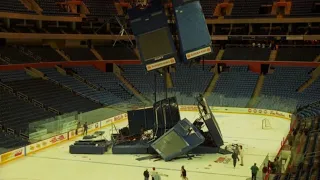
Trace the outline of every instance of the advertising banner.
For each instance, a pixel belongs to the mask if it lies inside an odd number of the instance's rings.
[[[58,135],[42,141],[26,146],[26,152],[27,156],[29,154],[45,148],[50,146],[64,141],[67,140],[68,136],[68,133],[63,133],[65,134]]]
[[[198,110],[197,106],[189,105],[179,105],[179,110],[182,111],[198,111]]]
[[[110,117],[112,118],[109,118],[100,122],[101,126],[101,128],[106,126],[110,124],[114,121],[114,117]]]
[[[123,113],[125,114],[122,114],[115,116],[113,122],[121,121],[127,119],[127,113]]]
[[[73,130],[69,132],[68,138],[71,139],[74,137],[76,137],[78,135],[82,135],[84,131],[83,132],[83,128],[79,128],[77,132],[75,131],[77,130]]]
[[[272,110],[262,109],[248,108],[247,110],[249,114],[267,115],[277,117],[288,119],[291,119],[291,114],[289,113],[278,111]]]
[[[0,162],[3,163],[7,162],[14,159],[18,158],[22,156],[24,156],[25,150],[24,146],[23,148],[21,148],[5,153],[1,155],[1,159]]]
[[[96,130],[100,128],[100,122],[98,122],[88,125],[88,132],[91,132]]]
[[[249,108],[242,108],[224,107],[210,107],[213,113],[215,112],[218,113],[235,113],[244,114],[263,115],[277,117],[288,119],[291,119],[292,114],[284,112],[272,110],[263,109]],[[180,105],[179,107],[180,111],[198,111],[197,106],[190,105],[188,106],[184,105]]]

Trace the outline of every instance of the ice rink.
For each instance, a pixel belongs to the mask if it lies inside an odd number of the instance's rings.
[[[55,146],[42,150],[32,155],[7,163],[0,167],[0,180],[94,180],[98,179],[105,180],[143,180],[143,171],[155,167],[162,176],[162,180],[180,180],[180,168],[183,164],[186,169],[189,180],[242,180],[247,179],[251,176],[250,167],[256,162],[259,167],[268,153],[273,157],[279,149],[282,141],[289,131],[290,121],[285,119],[267,116],[253,115],[215,113],[215,116],[220,126],[223,136],[226,145],[233,143],[243,144],[244,148],[244,166],[238,166],[234,169],[232,165],[231,155],[212,154],[210,155],[201,155],[191,160],[183,159],[176,160],[169,162],[148,160],[140,161],[134,160],[140,156],[134,155],[114,155],[109,152],[103,155],[73,155],[68,153],[68,148],[76,139],[58,144]],[[192,112],[181,112],[181,118],[187,117],[191,122],[198,117],[198,113]],[[267,130],[262,129],[262,120],[266,118],[269,120],[272,128]],[[127,122],[121,122],[116,124],[117,128],[127,126]],[[111,130],[108,126],[107,128],[101,129],[109,135]]]

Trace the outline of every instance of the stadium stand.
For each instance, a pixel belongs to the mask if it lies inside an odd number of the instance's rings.
[[[318,16],[320,15],[319,11],[318,13],[314,13],[313,10],[314,5],[316,1],[312,1],[296,0],[292,0],[291,16]]]
[[[49,68],[47,69],[41,69],[39,70],[45,73],[48,78],[62,85],[72,89],[72,90],[89,99],[98,103],[100,103],[104,105],[109,105],[121,102],[121,99],[115,96],[109,92],[107,91],[103,91],[97,90],[91,87],[84,83],[79,81],[73,77],[68,75],[63,75],[59,73],[56,69]]]
[[[0,71],[0,80],[17,92],[20,92],[28,96],[29,99],[34,99],[48,107],[48,106],[56,109],[62,113],[73,112],[77,111],[80,112],[84,112],[99,108],[101,105],[95,103],[80,96],[76,96],[69,91],[58,86],[52,82],[45,80],[39,79],[35,79],[28,75],[24,72],[26,71]],[[66,100],[65,103],[61,103],[61,99]]]
[[[11,46],[8,46],[4,47],[0,47],[0,51],[1,57],[5,58],[6,61],[10,64],[15,64],[28,63],[32,63],[39,62],[39,59],[37,59],[28,55],[28,52],[26,52],[20,49],[16,46],[17,47]]]
[[[201,6],[202,4],[203,12],[206,18],[212,18],[213,16],[213,14],[214,10],[218,3],[224,2],[220,0],[200,0]]]
[[[304,67],[275,67],[273,73],[266,74],[264,84],[262,88],[261,95],[259,98],[259,103],[257,104],[257,108],[271,108],[277,110],[285,110],[291,112],[295,109],[298,104],[299,106],[300,95],[297,91],[300,86],[307,80],[309,79],[309,74],[312,70],[312,68]]]
[[[258,14],[259,9],[261,4],[260,5],[260,1],[254,0],[245,1],[245,0],[234,1],[234,6],[232,10],[232,17],[248,17],[257,16]]]
[[[250,72],[247,66],[231,66],[228,72],[221,72],[219,79],[213,92],[208,98],[208,102],[210,102],[210,105],[226,107],[228,106],[235,107],[246,107],[252,95],[259,76],[257,73]]]
[[[271,49],[266,47],[267,48],[257,47],[252,47],[251,45],[246,47],[238,47],[235,45],[227,45],[225,51],[223,55],[222,60],[256,60],[265,61],[269,60]]]
[[[92,60],[97,60],[97,59],[94,55],[90,50],[89,48],[77,48],[73,47],[75,48],[64,48],[62,49],[65,54],[72,60],[75,61]]]
[[[14,0],[1,0],[0,3],[0,11],[3,12],[12,12],[16,13],[31,14],[37,14],[33,11],[31,11],[26,8],[21,2],[22,1]]]
[[[27,101],[29,100],[22,100],[12,94],[9,93],[2,89],[0,89],[1,101],[0,105],[1,115],[0,120],[1,124],[5,127],[10,128],[18,132],[18,133],[23,132],[23,133],[28,132],[28,127],[29,123],[43,119],[56,116],[55,115],[55,114],[44,110],[38,107],[36,107],[32,104]]]
[[[173,91],[175,91],[180,104],[194,104],[195,99],[194,98],[200,93],[204,93],[209,83],[212,78],[214,73],[210,71],[212,67],[209,65],[201,66],[203,65],[194,65],[189,67],[185,64],[180,64],[176,66],[176,71],[171,73],[172,80],[174,85]]]
[[[73,70],[77,72],[77,74],[84,78],[91,83],[92,83],[108,91],[119,98],[123,101],[137,103],[138,101],[130,91],[126,88],[124,84],[120,82],[114,74],[113,72],[102,72],[99,70],[91,66],[87,67],[76,67],[72,68]]]
[[[51,107],[57,110],[62,113],[75,112],[75,111],[80,112],[85,112],[96,109],[100,107],[100,105],[91,101],[80,96],[75,95],[65,89],[62,88],[51,82],[45,80],[37,79],[28,79],[30,80],[15,81],[11,82],[7,82],[6,84],[16,90],[25,94],[31,98],[33,98],[47,106]],[[61,103],[62,99],[66,103]]]
[[[114,5],[113,1],[98,0],[94,1],[90,0],[85,0],[83,1],[88,8],[90,12],[91,13],[87,15],[90,16],[102,18],[113,16],[117,14],[117,12]]]
[[[32,77],[27,75],[25,71],[23,70],[16,70],[14,71],[0,71],[0,80],[5,83],[8,82],[12,81],[16,81],[23,80],[32,79]]]
[[[28,141],[23,140],[20,138],[13,135],[8,134],[3,132],[0,129],[0,154],[2,154],[9,151],[17,148],[22,147],[28,144]]]
[[[136,89],[147,97],[151,99],[153,99],[153,94],[155,91],[159,92],[161,98],[163,98],[164,97],[163,92],[164,94],[165,90],[164,78],[160,78],[160,75],[156,72],[147,73],[147,72],[144,66],[140,65],[123,65],[122,67],[124,71],[123,76],[133,84]],[[154,81],[156,76],[156,82]]]
[[[320,78],[319,78],[316,80],[307,88],[301,93],[301,96],[299,100],[300,102],[300,106],[304,106],[313,103],[315,100],[320,99]]]
[[[132,50],[127,47],[121,46],[110,47],[106,46],[95,46],[95,48],[100,54],[103,58],[105,60],[135,60],[139,59],[137,57]]]
[[[314,61],[314,60],[320,53],[320,47],[318,46],[304,46],[300,47],[284,46],[279,46],[278,52],[277,54],[276,61]]]
[[[55,16],[79,16],[79,14],[72,13],[68,12],[60,7],[59,6],[57,3],[58,2],[64,2],[60,0],[35,0],[42,9],[43,10],[42,14],[46,15]]]
[[[24,46],[25,48],[26,49],[39,57],[41,62],[51,62],[64,61],[63,57],[60,56],[54,49],[49,46]]]

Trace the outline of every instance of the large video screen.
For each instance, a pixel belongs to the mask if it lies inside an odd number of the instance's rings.
[[[183,52],[187,52],[187,51],[205,47],[209,45],[211,45],[211,39],[210,35],[201,6],[199,1],[193,1],[195,2],[188,3],[178,7],[175,7],[176,21],[176,26],[178,27],[179,35],[180,42],[182,49]]]
[[[174,131],[171,131],[163,137],[155,144],[153,148],[157,150],[157,151],[162,157],[166,157],[171,156],[174,154],[181,152],[181,150],[189,146],[185,140],[181,137]]]
[[[158,57],[173,53],[173,49],[171,41],[172,41],[172,38],[169,33],[168,28],[162,28],[157,30],[140,35],[137,37],[137,41],[139,50],[141,53],[143,60],[147,61],[149,60],[153,60]]]

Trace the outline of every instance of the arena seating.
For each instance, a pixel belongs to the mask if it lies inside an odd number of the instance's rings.
[[[89,48],[79,48],[73,47],[75,48],[64,48],[62,49],[69,58],[74,61],[89,60],[97,60],[97,59],[93,53],[91,52]]]
[[[102,106],[91,101],[80,96],[77,96],[66,90],[49,81],[38,79],[30,79],[28,80],[8,82],[5,84],[11,87],[15,90],[19,91],[36,100],[44,104],[45,105],[56,109],[62,113],[75,112],[75,111],[80,112],[85,112],[96,109]],[[61,103],[62,99],[65,103]]]
[[[54,49],[49,46],[25,46],[25,50],[26,49],[39,56],[40,56],[41,62],[51,62],[64,61],[63,57],[60,56]]]
[[[80,96],[76,96],[69,91],[58,86],[52,82],[40,79],[34,79],[26,74],[22,69],[21,71],[0,71],[0,80],[5,84],[13,89],[14,91],[21,92],[29,97],[29,98],[34,99],[45,105],[56,109],[62,113],[73,112],[77,111],[80,112],[84,112],[96,109],[102,106],[95,103]],[[65,103],[61,103],[61,99],[65,100]]]
[[[224,1],[220,0],[200,0],[201,6],[202,6],[203,12],[206,18],[212,18],[213,16],[214,10],[218,3],[222,3]]]
[[[17,148],[22,147],[28,144],[28,142],[24,140],[23,140],[19,137],[5,133],[0,131],[0,154],[4,153]]]
[[[82,82],[81,82],[73,77],[68,75],[64,75],[60,74],[57,70],[52,68],[47,68],[49,69],[39,69],[44,73],[45,73],[48,78],[52,80],[57,82],[62,85],[70,88],[77,93],[81,95],[98,103],[102,103],[104,105],[109,105],[121,102],[121,99],[115,96],[109,92],[107,91],[102,91],[94,89],[90,87],[86,84]]]
[[[157,78],[156,83],[157,92],[161,93],[165,92],[165,89],[164,78],[159,75],[158,73],[154,72],[147,72],[145,67],[141,65],[123,65],[122,67],[124,71],[123,76],[132,83],[135,88],[147,97],[151,99],[153,99],[152,97],[155,90],[155,74]],[[164,96],[162,95],[157,96],[163,98]]]
[[[226,106],[237,107],[246,107],[246,106],[251,98],[255,88],[259,75],[248,70],[248,66],[232,66],[228,72],[222,72],[216,84],[216,86],[212,94],[208,98],[208,102],[210,102],[210,105],[217,106],[228,107]]]
[[[7,128],[10,128],[17,131],[19,133],[21,132],[26,133],[28,128],[28,124],[31,122],[37,121],[51,117],[55,117],[55,114],[44,110],[38,107],[36,107],[32,104],[24,100],[22,100],[11,94],[1,88],[0,89],[0,109],[1,113],[0,120],[1,124]]]
[[[91,66],[87,66],[83,67],[73,67],[72,69],[77,72],[78,76],[79,75],[91,83],[92,83],[108,91],[114,95],[118,97],[123,101],[130,101],[135,98],[134,102],[138,102],[138,101],[130,91],[126,88],[124,84],[120,82],[114,74],[113,72],[103,72]]]
[[[232,10],[232,17],[233,17],[239,16],[237,17],[245,16],[243,17],[257,16],[259,11],[260,5],[260,1],[256,0],[249,0],[247,1],[243,0],[239,0],[234,2],[234,6]]]
[[[303,106],[310,104],[315,102],[313,101],[320,99],[320,89],[319,91],[320,83],[320,78],[319,78],[316,80],[307,88],[301,93],[300,101],[299,105],[302,106]]]
[[[5,83],[8,82],[12,81],[16,81],[23,80],[32,79],[32,77],[27,75],[25,71],[23,70],[16,70],[14,71],[0,71],[0,80]]]
[[[277,54],[276,61],[314,61],[314,60],[320,53],[320,46],[306,46],[298,47],[284,46],[280,46]]]
[[[35,0],[38,4],[43,10],[42,14],[46,15],[55,16],[79,16],[79,14],[69,13],[71,12],[66,12],[64,9],[60,8],[58,4],[55,3],[60,2],[62,1],[56,0]]]
[[[117,14],[117,12],[114,5],[113,1],[97,0],[94,1],[90,0],[85,0],[83,1],[88,8],[90,12],[89,16],[99,17],[101,18],[111,16],[113,16]]]
[[[319,16],[320,14],[320,13],[314,13],[312,12],[313,6],[316,1],[312,1],[296,0],[292,0],[291,16]]]
[[[134,52],[129,48],[124,46],[118,46],[118,45],[114,47],[102,46],[95,46],[95,48],[100,54],[103,58],[105,60],[136,60],[138,59]]]
[[[1,0],[0,3],[0,12],[11,12],[18,13],[31,14],[35,14],[35,12],[33,11],[28,10],[20,1],[14,0]]]
[[[40,61],[26,54],[28,53],[26,52],[21,51],[18,47],[9,46],[5,46],[7,47],[0,47],[0,51],[1,57],[5,58],[5,56],[9,64],[13,64],[30,63],[38,62]]]
[[[194,104],[195,100],[195,97],[204,92],[209,84],[212,78],[214,73],[210,71],[212,67],[209,65],[205,65],[204,67],[201,65],[193,65],[189,67],[188,65],[184,64],[178,64],[176,67],[176,71],[171,73],[171,75],[173,82],[174,86],[173,91],[178,92],[177,97],[179,104]]]
[[[258,108],[269,108],[273,109],[286,111],[291,112],[295,109],[298,104],[299,106],[299,99],[300,95],[297,91],[302,84],[310,78],[309,74],[313,68],[303,67],[275,67],[274,72],[266,75],[265,78],[260,97],[259,102],[257,105]]]
[[[223,55],[222,60],[257,60],[264,61],[269,60],[271,49],[267,47],[263,48],[255,47],[239,47],[232,45],[227,45],[225,51]]]

